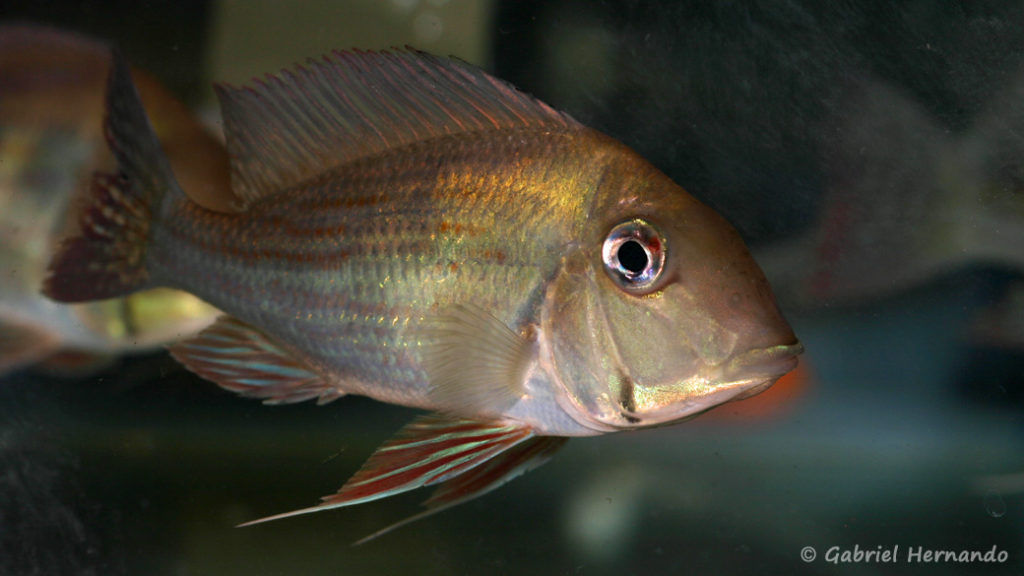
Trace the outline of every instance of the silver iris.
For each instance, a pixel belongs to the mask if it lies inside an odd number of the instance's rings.
[[[659,278],[663,270],[666,256],[666,249],[663,237],[654,226],[644,220],[637,218],[620,223],[609,232],[603,244],[602,255],[606,272],[617,285],[631,293],[642,293],[653,286]]]

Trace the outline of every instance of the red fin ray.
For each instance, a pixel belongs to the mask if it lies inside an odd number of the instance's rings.
[[[363,502],[442,482],[470,470],[533,436],[532,430],[511,425],[478,422],[471,420],[452,420],[432,414],[418,418],[401,430],[397,436],[379,448],[356,474],[334,495],[324,498],[324,504],[338,504]]]
[[[515,446],[506,452],[463,474],[450,479],[441,484],[423,505],[431,508],[448,507],[481,496],[526,473],[544,464],[568,441],[567,437],[542,436],[532,438]]]
[[[441,484],[424,504],[428,509],[392,524],[357,541],[353,545],[358,546],[384,535],[394,530],[486,494],[519,476],[544,464],[569,440],[565,437],[534,437],[513,447],[509,450],[461,475],[448,480]]]
[[[433,414],[419,417],[405,427],[393,438],[380,447],[363,466],[337,493],[323,498],[322,504],[245,523],[243,526],[334,508],[355,505],[391,496],[425,486],[453,482],[446,490],[443,484],[439,495],[431,499],[438,509],[451,506],[486,492],[541,463],[562,443],[562,439],[537,438],[532,429],[507,423],[455,419]]]

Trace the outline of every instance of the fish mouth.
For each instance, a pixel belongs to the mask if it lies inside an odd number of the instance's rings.
[[[753,396],[765,390],[781,377],[794,369],[798,363],[798,356],[804,351],[804,347],[800,342],[751,350],[732,359],[722,369],[722,380],[732,383],[727,387],[738,392],[728,400],[739,400]]]
[[[750,397],[767,389],[781,377],[795,368],[798,361],[797,356],[805,350],[799,342],[788,344],[750,350],[734,357],[722,364],[710,366],[688,379],[663,386],[646,386],[642,395],[637,387],[631,390],[632,405],[621,405],[614,421],[601,421],[617,429],[621,429],[660,426],[687,420],[721,404]]]
[[[797,364],[797,356],[804,352],[804,347],[801,343],[797,342],[793,344],[772,346],[767,348],[751,350],[732,359],[724,366],[723,375],[729,380],[744,380],[752,376],[773,377],[778,378],[792,370]]]

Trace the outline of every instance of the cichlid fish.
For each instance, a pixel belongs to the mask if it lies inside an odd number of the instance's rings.
[[[197,332],[211,323],[219,312],[191,294],[162,288],[134,294],[126,298],[71,305],[57,304],[38,293],[58,240],[75,229],[78,220],[70,208],[87,189],[94,170],[114,168],[115,161],[103,138],[104,97],[111,57],[108,45],[64,31],[29,25],[0,25],[0,373],[40,362],[59,373],[77,373],[121,352],[154,348]],[[134,71],[146,104],[160,126],[160,135],[184,187],[194,193],[228,189],[227,153],[157,81],[138,71]]]
[[[352,393],[428,411],[383,445],[345,485],[318,505],[263,520],[366,502],[423,486],[439,484],[424,515],[484,493],[544,462],[569,438],[668,424],[763,390],[794,367],[802,348],[777,307],[768,284],[733,227],[628,148],[467,64],[408,49],[388,52],[340,52],[242,88],[218,86],[237,202],[233,214],[200,208],[179,189],[148,126],[123,62],[111,74],[107,131],[119,161],[119,174],[97,175],[92,201],[81,213],[82,235],[66,243],[54,259],[44,292],[60,302],[105,298],[160,284],[192,292],[228,314],[196,338],[173,346],[172,354],[190,369],[228,389],[275,405],[312,399],[324,403]]]

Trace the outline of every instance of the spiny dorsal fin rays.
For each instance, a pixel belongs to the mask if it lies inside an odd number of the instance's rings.
[[[444,406],[446,412],[459,415],[501,414],[522,397],[524,391],[525,372],[531,356],[533,342],[510,329],[507,325],[486,311],[474,305],[460,304],[447,307],[436,315],[426,318],[417,331],[424,368],[428,375],[431,387],[429,395],[437,406]]]
[[[237,196],[247,203],[301,182],[327,170],[394,147],[441,136],[482,130],[522,127],[565,128],[579,126],[574,120],[506,83],[460,61],[438,57],[409,48],[377,52],[335,52],[318,61],[257,80],[253,87],[237,88],[221,85],[215,87],[222,108],[226,139],[232,165],[232,185]]]
[[[407,425],[393,438],[380,447],[361,468],[342,487],[337,493],[323,498],[323,502],[319,505],[272,516],[241,524],[246,526],[329,509],[359,504],[391,496],[421,487],[441,483],[465,473],[505,453],[517,445],[535,437],[532,429],[508,423],[453,419],[440,415],[432,414],[418,417]]]

